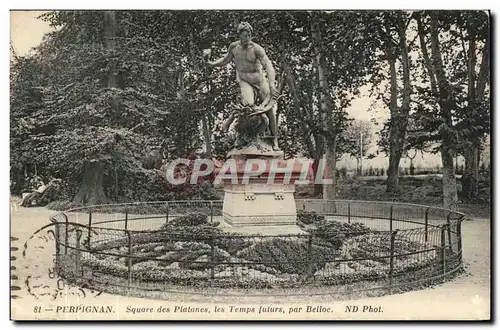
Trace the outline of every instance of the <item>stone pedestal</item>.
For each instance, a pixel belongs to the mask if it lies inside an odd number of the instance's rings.
[[[225,184],[224,191],[225,191],[223,209],[223,216],[225,221],[232,226],[248,226],[263,225],[267,226],[280,225],[295,225],[296,221],[296,207],[294,197],[295,188],[293,184],[268,184],[260,182],[250,182],[247,184]]]
[[[277,171],[273,180],[268,180],[272,171],[272,166],[278,164],[280,168],[285,168],[288,163],[278,158],[282,158],[282,152],[268,152],[264,155],[256,152],[248,153],[232,151],[231,155],[232,159],[238,162],[236,166],[236,173],[230,173],[237,178],[237,183],[229,179],[223,180],[225,193],[223,207],[223,215],[226,231],[236,231],[242,233],[257,233],[268,234],[272,232],[276,234],[296,234],[304,232],[296,224],[297,214],[294,196],[295,188],[294,182],[299,179],[302,169],[302,163],[294,163],[288,174]],[[245,173],[246,161],[257,158],[265,161],[266,169],[260,175],[247,177],[248,182],[244,184],[243,179]]]

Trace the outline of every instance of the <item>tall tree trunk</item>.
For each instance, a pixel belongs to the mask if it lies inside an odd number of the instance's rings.
[[[388,35],[386,43],[386,52],[390,67],[391,82],[391,93],[390,110],[391,114],[390,129],[390,147],[388,175],[386,183],[386,188],[387,192],[399,192],[399,166],[403,151],[406,135],[410,105],[410,98],[411,92],[409,54],[406,38],[406,23],[402,13],[398,11],[397,16],[397,29],[399,42],[398,47],[401,54],[401,59],[403,75],[403,97],[401,109],[397,107],[397,102],[398,93],[397,88],[397,72],[395,66],[396,59],[391,46],[391,42]],[[389,31],[389,27],[387,24],[386,31]]]
[[[84,167],[83,178],[79,190],[72,201],[76,204],[82,204],[87,205],[107,203],[110,199],[105,195],[103,186],[104,166],[102,162],[98,161],[89,161]],[[104,31],[104,42],[107,49],[111,53],[115,52],[116,44],[116,34],[117,28],[115,11],[104,11],[104,22],[105,26]],[[116,62],[113,57],[108,64],[110,68],[108,73],[107,82],[108,88],[117,88],[116,69]],[[119,99],[115,97],[112,102],[112,111],[118,111]]]
[[[438,18],[438,13],[434,11],[430,13],[431,19],[430,31],[431,39],[432,63],[436,76],[439,92],[439,102],[443,124],[440,128],[440,133],[442,141],[440,150],[441,154],[443,169],[443,177],[442,181],[443,187],[443,203],[446,208],[453,209],[458,209],[458,202],[456,180],[453,162],[455,151],[452,116],[451,111],[454,105],[450,85],[444,72],[439,43]]]
[[[321,161],[323,158],[325,151],[325,140],[323,136],[320,134],[316,133],[312,135],[314,140],[316,148],[315,148],[313,168],[314,170],[314,179],[315,177],[316,179],[317,175],[320,175],[324,176],[324,173],[322,173],[318,174],[320,160]],[[324,186],[323,184],[314,184],[314,196],[318,196],[323,194],[323,190]]]
[[[297,91],[295,80],[291,69],[288,63],[284,61],[283,66],[285,77],[286,82],[290,92],[293,100],[295,111],[303,116],[305,120],[300,120],[299,124],[302,134],[307,150],[310,155],[315,155],[315,147],[310,137],[311,135],[311,128],[307,125],[306,121],[306,117],[302,109]]]
[[[313,182],[317,175],[319,163],[322,155],[319,148],[320,147],[316,132],[313,132],[311,126],[307,123],[310,116],[307,112],[306,108],[302,103],[298,94],[296,80],[291,67],[290,67],[287,49],[287,36],[290,34],[288,22],[280,16],[279,20],[281,29],[281,41],[279,49],[281,54],[280,61],[283,68],[284,79],[292,97],[295,112],[301,115],[304,119],[299,121],[299,125],[302,137],[308,153],[313,159],[312,169],[313,171]],[[322,193],[322,185],[317,185],[313,183],[313,195],[317,196]]]
[[[479,170],[479,147],[475,144],[466,147],[464,152],[465,164],[465,169],[462,178],[461,177],[462,189],[461,196],[466,199],[471,200],[478,197],[478,192]]]
[[[336,190],[335,192],[336,184],[336,178],[335,174],[336,170],[336,156],[335,143],[332,148],[327,148],[325,155],[326,167],[327,178],[332,180],[332,184],[323,184],[323,200],[335,200],[336,196]]]
[[[425,32],[421,16],[421,13],[416,12],[416,16],[418,33],[420,44],[421,49],[423,57],[423,62],[430,80],[431,86],[431,92],[434,97],[438,97],[437,93],[438,94],[436,78],[433,66],[427,49],[427,45],[425,37]]]
[[[209,126],[207,117],[210,109],[205,109],[207,110],[201,116],[201,121],[203,134],[205,145],[205,151],[210,158],[212,157],[212,150],[211,139],[212,133]],[[200,68],[196,54],[196,49],[193,32],[191,30],[190,39],[190,50],[191,60],[194,66],[194,71],[200,74],[202,73]],[[210,93],[210,87],[206,87],[208,88],[208,93]],[[204,74],[208,75],[207,71],[205,71]]]
[[[445,144],[442,144],[441,149],[441,154],[443,169],[442,177],[443,195],[443,203],[445,208],[452,209],[457,209],[458,205],[457,204],[458,200],[457,195],[456,178],[453,163],[454,150]]]
[[[205,143],[205,149],[206,153],[209,158],[212,158],[211,136],[211,132],[209,128],[208,121],[205,114],[202,117],[203,132]]]
[[[306,116],[304,108],[301,106],[299,97],[297,91],[296,83],[291,69],[288,63],[285,61],[282,63],[285,76],[285,80],[291,94],[294,105],[295,111],[303,116],[304,120],[299,120],[299,125],[306,148],[308,153],[313,159],[312,170],[313,168],[313,178],[316,178],[318,168],[321,155],[317,148],[318,144],[312,131],[310,126],[306,123]],[[322,193],[322,185],[318,185],[314,184],[313,191],[313,195],[316,196]]]
[[[325,152],[324,156],[327,178],[332,180],[332,184],[323,184],[323,199],[328,200],[334,200],[336,197],[336,179],[335,175],[336,169],[336,150],[335,127],[333,123],[333,110],[330,105],[329,87],[326,75],[326,66],[323,54],[322,46],[323,44],[321,34],[319,17],[314,17],[313,15],[312,31],[315,48],[316,59],[315,63],[317,67],[320,96],[320,107],[323,123],[323,131],[326,136],[325,142]]]
[[[452,128],[450,97],[449,92],[449,85],[444,74],[439,44],[438,33],[438,25],[436,12],[431,13],[431,43],[432,59],[427,50],[427,46],[425,38],[425,32],[422,20],[420,14],[417,14],[417,19],[418,33],[424,62],[431,84],[431,91],[441,109],[443,120],[450,129]],[[443,191],[443,203],[446,208],[456,208],[458,200],[455,173],[453,163],[453,157],[455,153],[453,149],[453,144],[450,135],[445,132],[441,132],[442,138],[442,144],[440,149],[443,168],[443,177],[442,181]]]
[[[415,174],[414,167],[414,160],[417,154],[417,153],[416,149],[415,152],[413,156],[411,158],[409,155],[409,151],[407,154],[408,159],[410,159],[410,175],[414,175]]]
[[[110,52],[114,52],[116,45],[116,34],[117,28],[115,11],[105,11],[104,14],[105,31],[104,29],[105,37],[105,43],[106,49],[110,51]],[[116,69],[116,62],[113,57],[110,61],[110,69],[108,73],[108,87],[113,88],[117,88]]]
[[[478,171],[475,171],[475,167],[477,170],[477,155],[475,151],[478,144],[474,136],[472,139],[464,142],[464,147],[465,169],[461,180],[462,184],[462,196],[467,199],[473,199],[477,197],[478,193]],[[470,35],[471,33],[470,29],[467,29],[468,35],[469,46],[467,51],[467,55],[464,54],[467,63],[468,90],[467,94],[468,110],[469,117],[473,117],[471,113],[475,110],[475,105],[476,69],[475,71],[477,55],[476,54],[476,40]],[[469,124],[473,125],[473,118],[471,118],[472,120]],[[464,52],[465,54],[465,46],[463,42]]]
[[[489,58],[490,60],[490,38],[489,33],[486,37],[485,43],[483,48],[482,57],[479,73],[477,77],[477,82],[475,90],[476,98],[476,103],[480,104],[484,99],[484,94],[487,82],[489,81],[490,69]]]
[[[83,179],[79,189],[72,202],[78,205],[92,205],[105,203],[109,201],[107,197],[104,192],[103,185],[103,181],[104,167],[102,163],[98,161],[92,161],[85,164]]]
[[[401,139],[398,127],[398,122],[397,115],[398,111],[397,100],[398,95],[397,86],[397,71],[395,65],[396,61],[388,44],[386,48],[386,53],[389,65],[390,77],[390,103],[389,105],[391,117],[391,124],[389,128],[389,165],[387,171],[386,190],[389,192],[397,192],[399,189],[399,163],[401,158],[403,145],[402,144],[403,139]]]
[[[476,80],[475,70],[476,64],[476,41],[473,36],[469,38],[469,43],[467,67],[468,71],[468,114],[473,117],[477,107],[481,106],[484,101],[484,92],[488,78],[489,64],[489,56],[490,44],[489,37],[486,38],[483,50],[479,73]],[[465,159],[465,172],[462,178],[462,196],[467,199],[473,199],[478,197],[479,189],[478,190],[479,174],[479,152],[481,141],[480,136],[476,136],[466,144],[464,155]],[[474,31],[468,31],[469,35],[474,33]],[[472,120],[471,125],[475,125]]]

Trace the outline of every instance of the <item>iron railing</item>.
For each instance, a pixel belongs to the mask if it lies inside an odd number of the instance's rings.
[[[320,294],[350,292],[357,290],[390,290],[431,284],[444,280],[462,269],[462,249],[461,226],[464,214],[446,209],[412,204],[357,201],[296,200],[300,226],[304,228],[304,234],[286,235],[252,235],[232,234],[208,225],[201,231],[177,229],[167,225],[178,217],[196,212],[205,215],[209,224],[223,223],[222,201],[179,201],[99,205],[78,208],[56,214],[51,219],[55,226],[56,246],[56,269],[62,278],[102,290],[124,294],[140,295],[145,292],[197,292],[203,294],[239,294],[252,295],[251,288],[272,291],[278,288],[310,288],[309,292]],[[300,221],[303,214],[314,214],[320,218],[321,231],[315,224],[304,225]],[[327,225],[332,221],[337,221],[332,228]]]

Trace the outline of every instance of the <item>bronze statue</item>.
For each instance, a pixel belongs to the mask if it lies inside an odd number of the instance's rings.
[[[261,133],[264,126],[269,128],[272,138],[272,149],[276,151],[279,150],[278,144],[277,127],[275,109],[276,100],[278,96],[275,78],[275,71],[270,60],[261,46],[251,41],[252,32],[253,30],[250,24],[246,22],[241,22],[238,27],[239,40],[230,44],[227,54],[221,59],[214,61],[209,61],[208,65],[216,67],[227,65],[230,61],[234,61],[237,73],[237,78],[240,88],[243,108],[254,108],[254,113],[246,114],[263,120],[256,120],[257,130]],[[260,106],[255,105],[255,95],[254,90],[256,90],[261,100]],[[229,119],[229,124],[224,125],[226,130],[229,125],[237,116],[233,113]],[[263,66],[267,74],[267,79],[265,78],[262,68]]]

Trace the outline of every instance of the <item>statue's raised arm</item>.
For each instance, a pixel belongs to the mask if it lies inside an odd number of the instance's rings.
[[[209,61],[206,63],[210,66],[214,67],[223,66],[229,64],[233,59],[232,49],[234,48],[234,43],[232,43],[229,47],[228,51],[225,56],[215,61]]]

